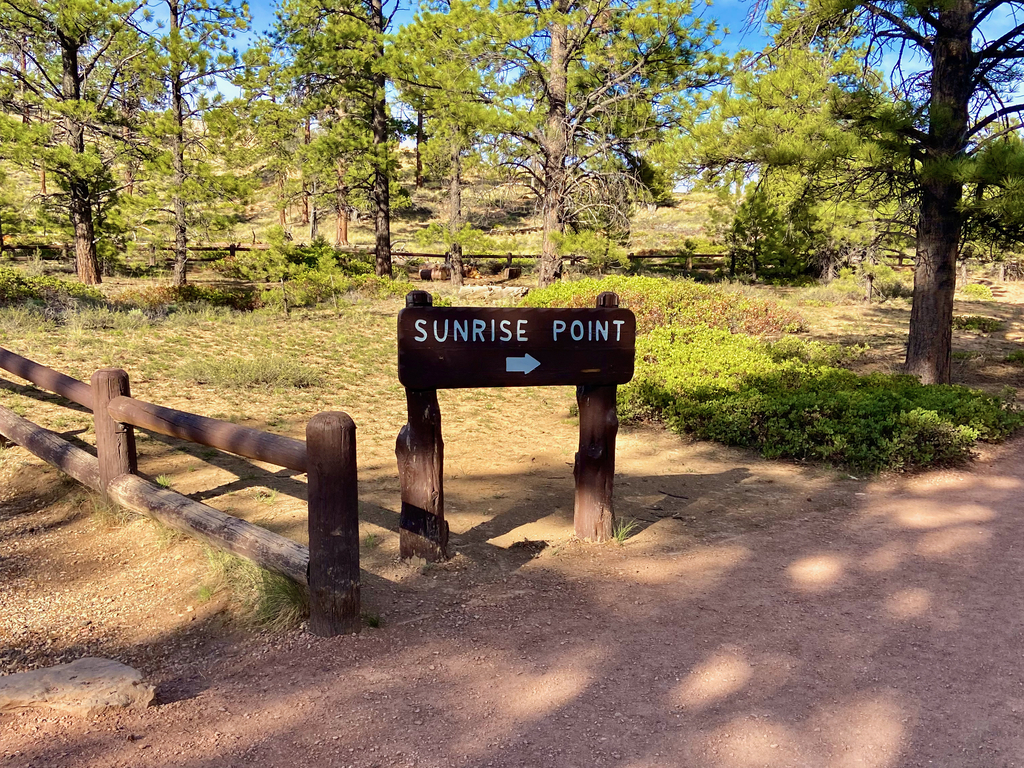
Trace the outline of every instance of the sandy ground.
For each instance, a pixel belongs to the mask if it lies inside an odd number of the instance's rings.
[[[1020,528],[1024,521],[1024,478],[1019,439],[991,452],[969,471],[932,473],[868,484],[683,441],[654,429],[625,433],[618,490],[624,506],[655,520],[624,545],[499,545],[513,522],[499,518],[458,532],[458,557],[446,567],[419,569],[393,564],[398,579],[367,578],[367,600],[384,614],[383,627],[347,637],[319,640],[299,630],[272,636],[231,633],[207,605],[186,613],[174,560],[191,560],[190,545],[145,546],[146,522],[108,529],[119,594],[104,597],[102,571],[77,575],[127,618],[96,648],[137,663],[158,686],[158,705],[144,712],[107,715],[88,722],[34,712],[0,717],[0,759],[5,766],[455,766],[926,766],[1009,766],[1024,764],[1024,700]],[[96,516],[73,516],[22,536],[22,541],[96,539]],[[35,517],[5,504],[5,566],[27,579],[33,570],[10,544]],[[538,541],[556,519],[534,519],[510,537]],[[157,633],[128,635],[146,616],[165,617]],[[146,608],[146,587],[132,583],[147,574],[160,599]],[[20,600],[29,625],[33,601],[5,589],[4,601]],[[670,472],[677,460],[708,472]],[[79,605],[78,624],[90,621]]]
[[[1024,765],[1024,604],[1019,529],[1024,523],[1024,438],[990,449],[969,467],[873,481],[681,438],[654,427],[624,427],[619,435],[616,492],[617,514],[638,523],[638,532],[624,544],[584,545],[571,541],[572,460],[577,430],[566,390],[492,392],[475,404],[445,396],[446,498],[455,558],[443,566],[425,566],[397,561],[398,488],[393,453],[401,402],[359,414],[363,603],[374,624],[355,636],[320,640],[299,629],[271,635],[241,628],[223,592],[211,595],[205,551],[145,520],[121,519],[17,446],[0,451],[0,674],[95,655],[115,658],[140,668],[157,687],[156,707],[84,720],[39,711],[0,716],[0,767],[306,767],[581,766],[740,768],[796,766],[819,768]],[[304,477],[193,449],[159,437],[140,441],[142,471],[170,476],[176,489],[303,540]],[[998,384],[1018,384],[1022,373],[993,357],[978,370]],[[1016,302],[1006,306],[1016,335],[1020,312]],[[39,401],[32,415],[58,406]]]

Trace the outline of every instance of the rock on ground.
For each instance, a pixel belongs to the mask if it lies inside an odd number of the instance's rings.
[[[101,658],[83,658],[72,663],[0,677],[0,713],[22,709],[51,708],[71,714],[91,717],[111,708],[144,708],[152,702],[155,691],[154,686],[145,683],[139,671],[115,661]]]

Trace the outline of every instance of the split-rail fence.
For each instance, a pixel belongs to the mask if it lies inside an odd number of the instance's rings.
[[[345,412],[320,412],[307,423],[305,442],[154,404],[131,397],[127,372],[120,369],[99,369],[87,384],[0,347],[0,368],[94,412],[96,456],[0,405],[0,434],[117,504],[293,580],[309,589],[310,632],[326,636],[356,632],[360,629],[360,598],[357,479],[355,425]],[[308,474],[308,547],[146,480],[138,474],[134,431],[136,427]]]

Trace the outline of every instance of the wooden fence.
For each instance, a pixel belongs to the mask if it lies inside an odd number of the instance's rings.
[[[130,395],[128,374],[120,369],[99,369],[86,384],[0,347],[0,368],[93,411],[96,437],[96,457],[0,405],[0,434],[102,495],[106,499],[190,535],[308,587],[311,632],[325,636],[356,632],[360,630],[360,599],[357,478],[354,422],[343,412],[320,412],[307,423],[305,442],[137,400]],[[307,473],[309,548],[274,533],[145,480],[138,474],[134,427],[216,448],[227,452]]]
[[[689,254],[671,251],[628,254],[628,260],[635,261],[666,259],[676,260],[684,259],[686,270],[716,268],[718,262],[728,259],[727,254],[715,253]],[[225,253],[230,258],[239,252],[260,251],[268,250],[271,246],[266,243],[245,243],[226,242],[187,246],[190,253]],[[0,251],[19,252],[37,251],[60,254],[60,258],[70,259],[75,250],[72,243],[19,243],[9,242],[0,245]],[[135,253],[139,255],[149,254],[152,263],[157,252],[174,251],[174,245],[170,243],[135,243]],[[514,259],[540,259],[540,254],[464,254],[465,259],[509,260]],[[409,252],[394,247],[391,254],[395,257],[445,261],[446,253]],[[371,256],[375,253],[372,249],[343,246],[338,249],[347,253]],[[565,257],[573,260],[586,261],[585,257]]]

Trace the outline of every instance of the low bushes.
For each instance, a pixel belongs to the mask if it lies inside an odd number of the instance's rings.
[[[672,429],[732,445],[756,448],[765,456],[816,460],[869,471],[900,470],[931,464],[951,463],[968,457],[976,440],[999,441],[1023,423],[1024,418],[997,398],[959,386],[923,386],[914,377],[877,374],[862,376],[834,365],[849,353],[824,345],[808,345],[791,338],[780,344],[709,328],[661,329],[638,339],[637,371],[633,381],[620,390],[620,407],[624,418],[657,417]]]
[[[545,289],[529,293],[523,301],[523,306],[542,307],[593,307],[598,293],[612,291],[618,294],[621,305],[632,310],[637,318],[637,330],[640,335],[662,326],[690,327],[700,326],[756,335],[766,335],[797,331],[802,328],[802,320],[798,314],[772,301],[748,297],[713,286],[686,281],[643,277],[610,276],[606,278],[557,283]]]
[[[103,296],[98,290],[74,281],[43,275],[33,276],[16,269],[0,267],[0,304],[10,304],[28,300],[50,301],[56,299],[74,299],[95,302],[103,301]]]
[[[773,342],[763,337],[800,327],[800,316],[774,303],[688,282],[648,278],[611,277],[556,285],[527,297],[526,306],[591,307],[600,291],[614,290],[639,319],[635,378],[618,391],[622,419],[657,418],[676,431],[693,433],[701,438],[759,450],[764,456],[814,460],[871,472],[952,463],[968,457],[977,440],[999,441],[1024,423],[1024,417],[996,398],[963,387],[922,385],[911,376],[873,374],[861,377],[841,366],[865,350],[811,342],[785,335]]]
[[[997,332],[1005,329],[1005,324],[1001,321],[995,318],[975,315],[954,315],[952,321],[952,328],[955,330],[961,330],[985,333]]]
[[[182,286],[160,285],[143,286],[124,290],[111,298],[111,303],[117,308],[137,308],[147,310],[162,309],[173,305],[206,303],[213,306],[228,307],[238,310],[251,310],[259,306],[259,300],[256,290],[245,288],[222,289],[192,284],[187,284]]]
[[[989,286],[977,283],[973,283],[964,286],[961,291],[964,296],[971,299],[985,301],[990,301],[994,299],[992,291]]]

